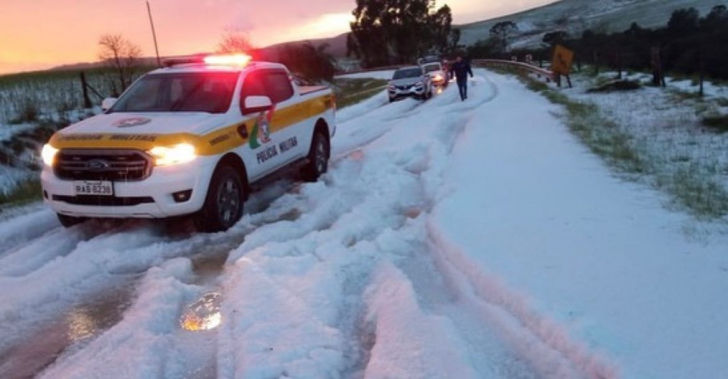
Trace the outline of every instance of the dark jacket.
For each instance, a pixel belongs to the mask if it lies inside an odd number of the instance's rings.
[[[466,81],[468,73],[473,78],[473,74],[470,65],[466,61],[457,62],[453,63],[450,69],[450,76],[456,78],[458,82]]]

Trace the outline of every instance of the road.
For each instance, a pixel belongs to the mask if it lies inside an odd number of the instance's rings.
[[[339,123],[330,170],[318,183],[304,184],[284,179],[252,195],[242,220],[225,234],[196,234],[188,224],[141,221],[90,223],[65,230],[58,225],[53,214],[41,205],[32,205],[5,217],[0,224],[0,378],[324,378],[619,378],[621,366],[597,347],[605,347],[598,338],[589,339],[542,304],[549,294],[532,302],[527,295],[528,286],[508,287],[514,279],[493,273],[487,263],[467,258],[474,250],[453,245],[443,219],[471,235],[487,236],[493,225],[478,220],[477,196],[471,193],[461,217],[453,217],[450,204],[459,187],[453,178],[464,152],[499,143],[477,132],[490,124],[483,116],[511,111],[498,100],[506,98],[510,104],[530,95],[538,105],[546,103],[514,81],[477,69],[468,100],[461,103],[453,86],[424,104],[410,99],[388,105],[385,94],[338,112]],[[539,116],[558,124],[545,104]],[[484,163],[470,163],[476,169]]]

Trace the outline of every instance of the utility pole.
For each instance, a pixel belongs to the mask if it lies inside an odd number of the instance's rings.
[[[152,17],[149,1],[146,1],[146,4],[148,12],[149,19],[153,36],[157,62],[159,67],[162,67],[161,63],[158,47],[155,29]]]

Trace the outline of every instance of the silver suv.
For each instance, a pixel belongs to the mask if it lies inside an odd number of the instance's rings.
[[[432,87],[432,81],[430,75],[425,73],[423,69],[419,66],[412,66],[401,68],[394,72],[393,76],[389,83],[388,88],[389,101],[392,102],[403,97],[414,97],[423,100],[430,98],[433,92]]]

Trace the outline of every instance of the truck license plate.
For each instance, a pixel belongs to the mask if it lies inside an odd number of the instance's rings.
[[[77,196],[82,195],[105,196],[113,196],[113,185],[111,181],[74,181],[74,185],[75,191]]]

